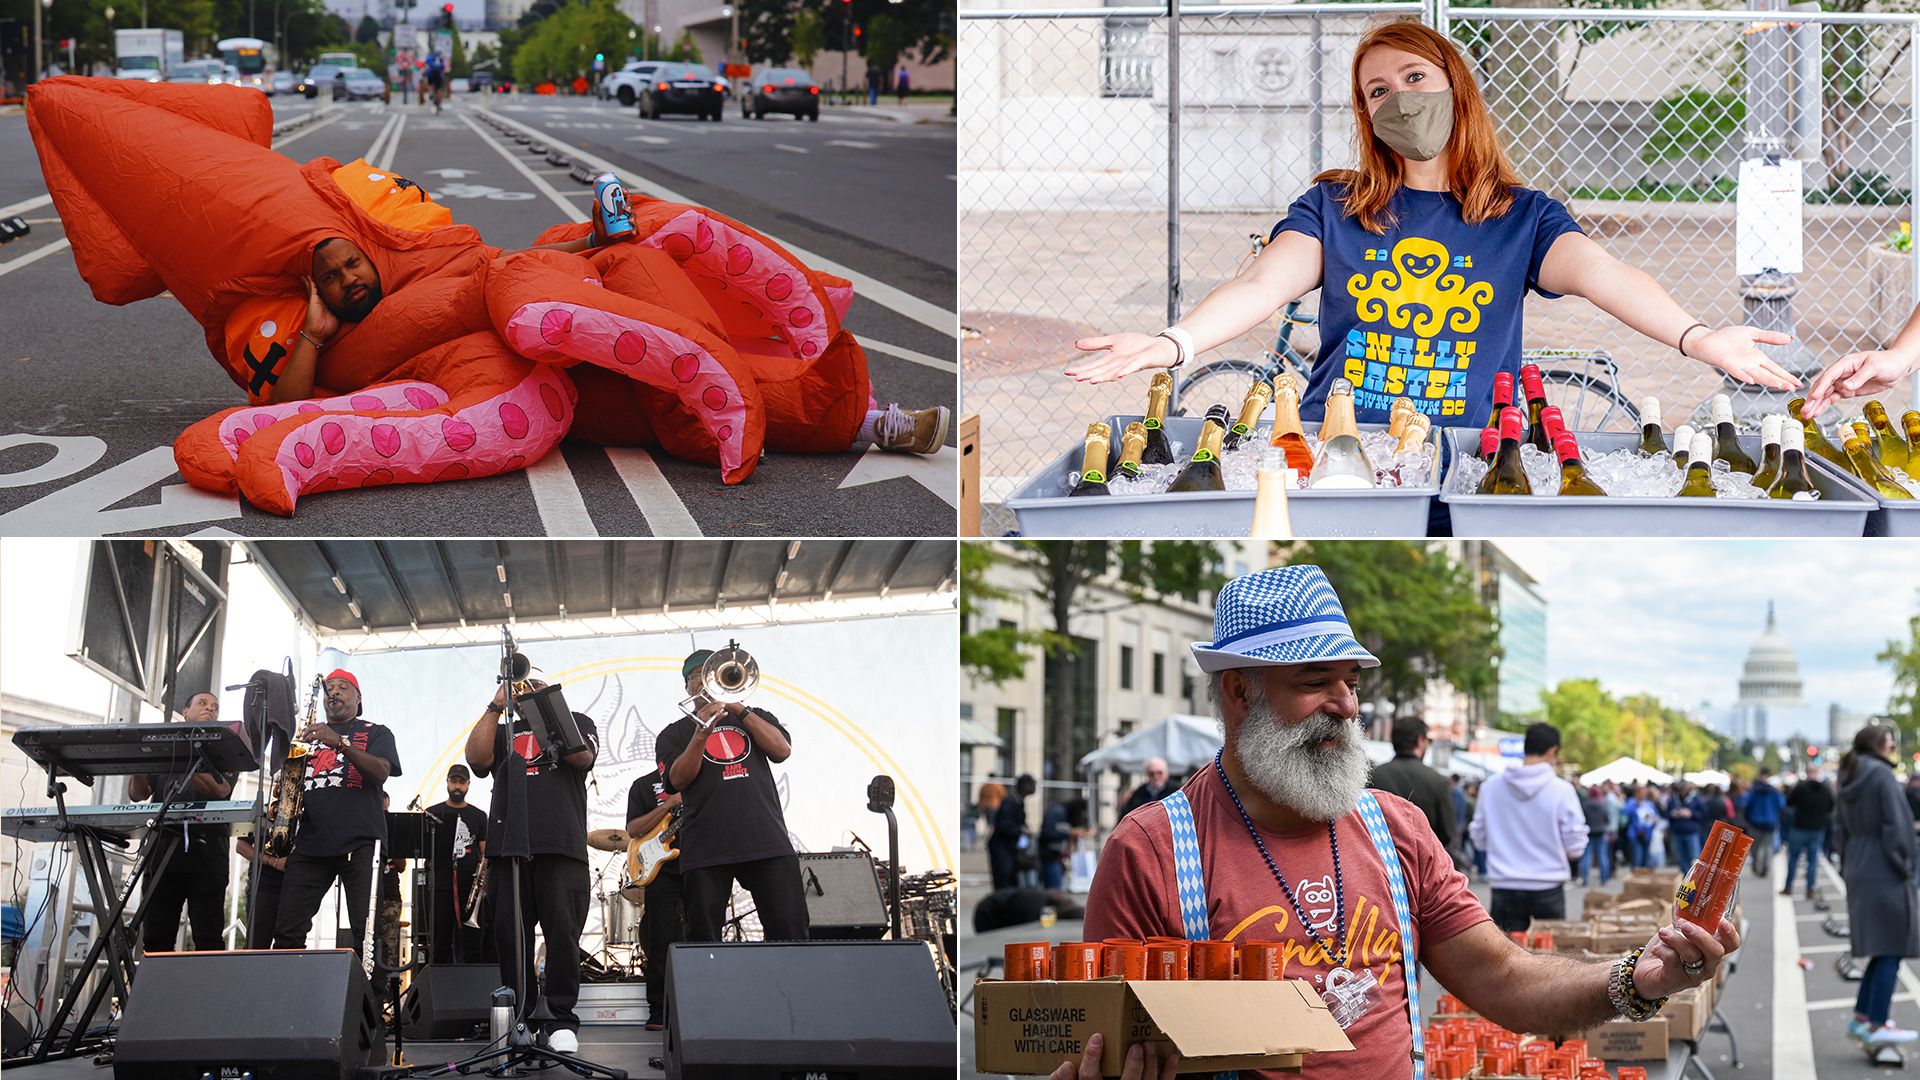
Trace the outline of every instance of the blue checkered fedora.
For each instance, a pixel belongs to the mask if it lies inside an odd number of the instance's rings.
[[[1377,667],[1381,663],[1356,640],[1336,592],[1318,566],[1296,565],[1265,570],[1228,582],[1217,596],[1213,642],[1192,643],[1191,650],[1201,670],[1210,673],[1232,668],[1305,664],[1326,661],[1355,660],[1365,667]]]

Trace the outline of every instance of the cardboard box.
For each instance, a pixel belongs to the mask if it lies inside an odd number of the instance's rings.
[[[1670,1039],[1685,1041],[1697,1040],[1704,1033],[1711,1016],[1713,1000],[1713,985],[1711,981],[1705,984],[1670,996],[1660,1015],[1668,1021]]]
[[[1668,1056],[1668,1021],[1661,1015],[1638,1023],[1618,1020],[1599,1025],[1583,1033],[1582,1037],[1587,1040],[1590,1056],[1609,1062],[1664,1061]]]
[[[1672,870],[1638,870],[1630,872],[1623,884],[1621,894],[1622,901],[1638,899],[1650,899],[1670,904],[1677,891],[1681,876]]]
[[[1647,944],[1658,928],[1652,927],[1642,930],[1596,927],[1591,939],[1591,951],[1616,957],[1620,954]]]
[[[1552,920],[1535,918],[1531,921],[1528,932],[1530,941],[1532,935],[1545,932],[1553,934],[1555,952],[1561,954],[1585,952],[1592,944],[1592,924],[1587,920]]]
[[[961,419],[958,436],[960,452],[959,535],[979,537],[981,512],[980,421],[978,414],[969,414]]]
[[[1120,1076],[1127,1048],[1137,1042],[1154,1041],[1181,1053],[1180,1073],[1300,1067],[1303,1054],[1352,1050],[1350,1042],[1312,986],[1302,981],[1131,982],[1115,978],[1081,982],[1006,982],[983,979],[975,983],[975,1063],[981,1074],[1044,1075],[1083,1052],[1089,1035],[1103,1034],[1102,1076]]]

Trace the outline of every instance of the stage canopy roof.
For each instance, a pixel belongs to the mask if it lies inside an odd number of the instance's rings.
[[[509,620],[537,637],[870,616],[952,608],[956,550],[953,540],[700,540],[286,540],[246,542],[245,548],[297,615],[329,644],[350,649],[458,645],[489,636]]]

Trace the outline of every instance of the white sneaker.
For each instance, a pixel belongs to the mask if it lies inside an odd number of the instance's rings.
[[[1920,1038],[1920,1032],[1899,1028],[1890,1021],[1868,1034],[1866,1041],[1869,1046],[1883,1045],[1893,1045],[1910,1043]]]
[[[552,1050],[562,1053],[575,1053],[578,1049],[577,1035],[571,1029],[559,1028],[549,1033],[548,1040],[548,1047]]]

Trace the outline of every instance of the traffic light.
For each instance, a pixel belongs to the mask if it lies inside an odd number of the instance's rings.
[[[445,27],[450,30],[454,28],[454,4],[450,2],[442,4],[442,10],[445,17]]]
[[[605,58],[604,52],[596,52],[594,59],[596,63],[603,63]]]
[[[853,29],[853,36],[860,39],[863,35],[863,28],[859,26],[855,26]]]
[[[1820,748],[1816,745],[1809,744],[1806,749],[1807,755],[1811,758],[1818,758],[1820,755]]]

